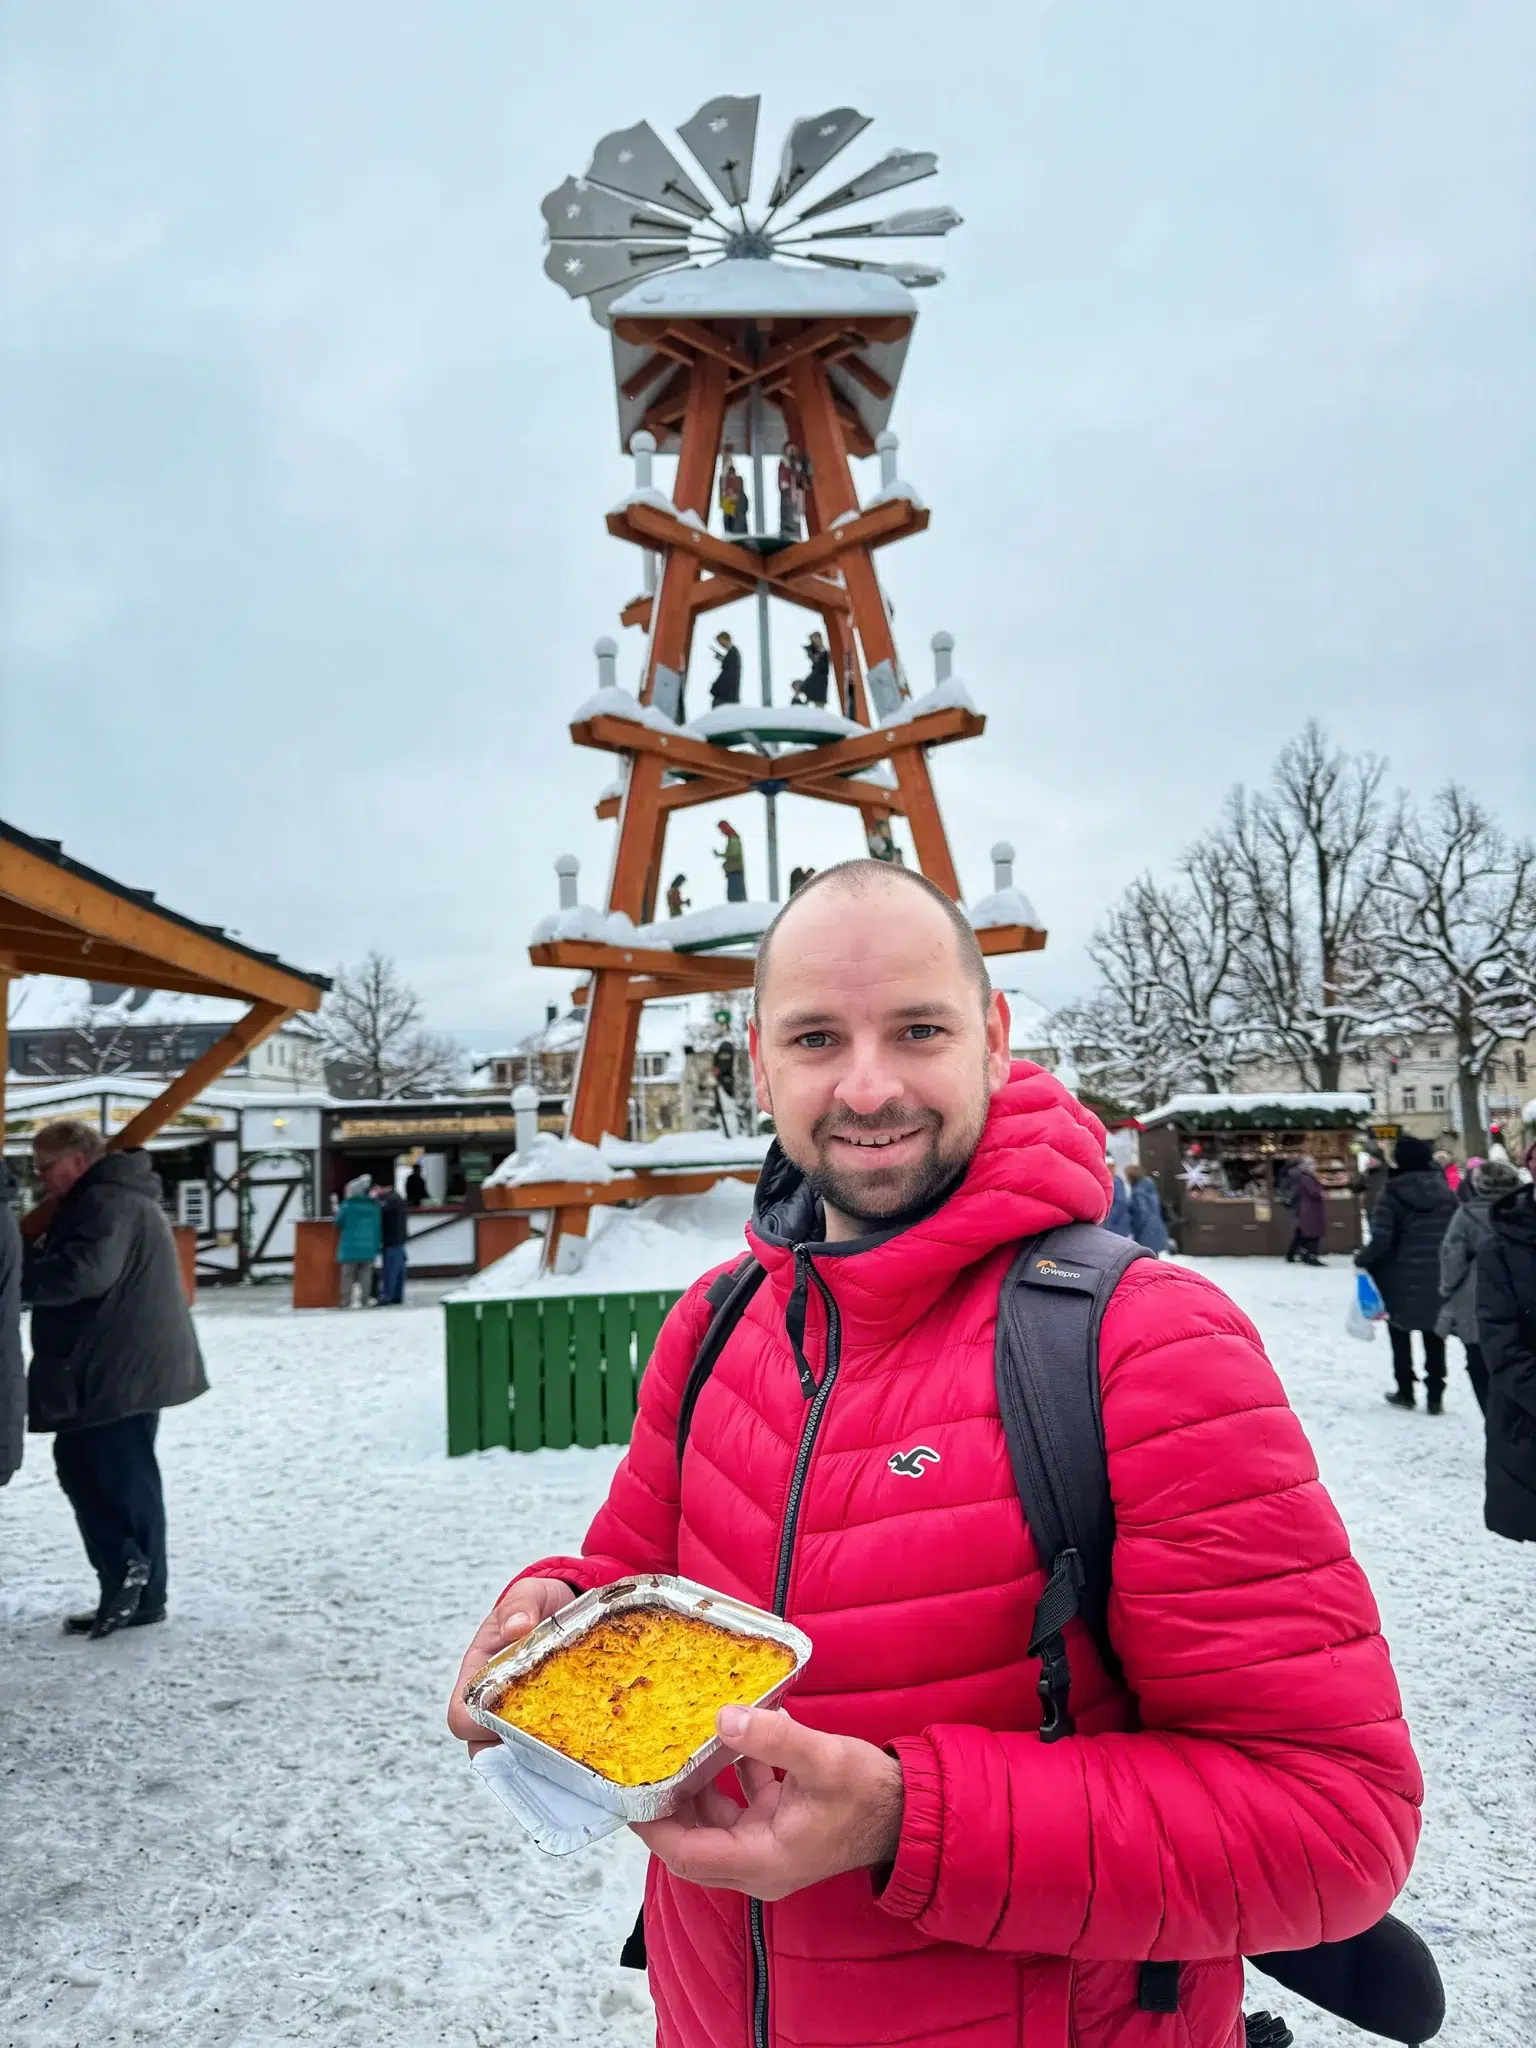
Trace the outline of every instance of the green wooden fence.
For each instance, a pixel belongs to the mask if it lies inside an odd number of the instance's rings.
[[[666,1314],[680,1292],[661,1291],[445,1302],[448,1455],[455,1456],[495,1446],[520,1451],[628,1442],[632,1429],[638,1385]]]

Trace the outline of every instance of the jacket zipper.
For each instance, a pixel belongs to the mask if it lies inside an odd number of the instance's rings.
[[[836,1378],[840,1359],[840,1317],[835,1298],[815,1270],[806,1246],[795,1246],[797,1279],[813,1278],[822,1296],[827,1322],[823,1376],[811,1396],[792,1474],[779,1547],[772,1611],[783,1618],[792,1574],[799,1513],[809,1466],[824,1411]],[[763,1902],[756,1899],[749,1900],[749,1927],[753,1956],[753,1993],[752,2004],[753,2048],[771,2048],[769,2014],[768,1963]]]

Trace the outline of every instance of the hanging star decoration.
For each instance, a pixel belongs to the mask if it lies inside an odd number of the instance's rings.
[[[1190,1160],[1178,1176],[1190,1190],[1202,1188],[1209,1185],[1210,1177],[1208,1170],[1202,1163],[1196,1160]]]

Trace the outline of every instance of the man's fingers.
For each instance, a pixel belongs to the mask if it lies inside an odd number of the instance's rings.
[[[721,1708],[717,1716],[717,1732],[724,1743],[741,1757],[781,1770],[792,1771],[804,1778],[813,1778],[830,1763],[829,1753],[839,1739],[800,1726],[781,1710],[763,1710],[729,1706]]]
[[[774,1857],[771,1845],[744,1839],[739,1830],[707,1826],[688,1828],[671,1819],[632,1825],[634,1831],[675,1876],[706,1886],[729,1888],[760,1896],[772,1894]]]
[[[750,1803],[777,1782],[773,1766],[742,1755],[737,1761],[736,1774],[746,1798]]]

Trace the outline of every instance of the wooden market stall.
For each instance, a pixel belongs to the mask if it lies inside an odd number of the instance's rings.
[[[248,1005],[230,1029],[106,1138],[109,1152],[142,1147],[253,1047],[297,1013],[317,1010],[330,983],[233,939],[222,928],[197,922],[159,905],[151,892],[118,882],[70,858],[57,841],[42,841],[0,820],[0,1129],[4,1123],[8,994],[11,981],[22,976],[47,975],[229,999]],[[51,1205],[43,1203],[23,1220],[23,1229],[34,1235],[43,1228]]]
[[[1196,1094],[1177,1096],[1141,1120],[1138,1156],[1155,1180],[1179,1251],[1196,1256],[1284,1255],[1291,1241],[1296,1218],[1285,1202],[1284,1174],[1304,1155],[1312,1156],[1325,1194],[1327,1224],[1320,1249],[1325,1253],[1350,1253],[1362,1243],[1361,1204],[1350,1185],[1356,1169],[1355,1153],[1371,1113],[1371,1096],[1352,1093],[1289,1094]]]

